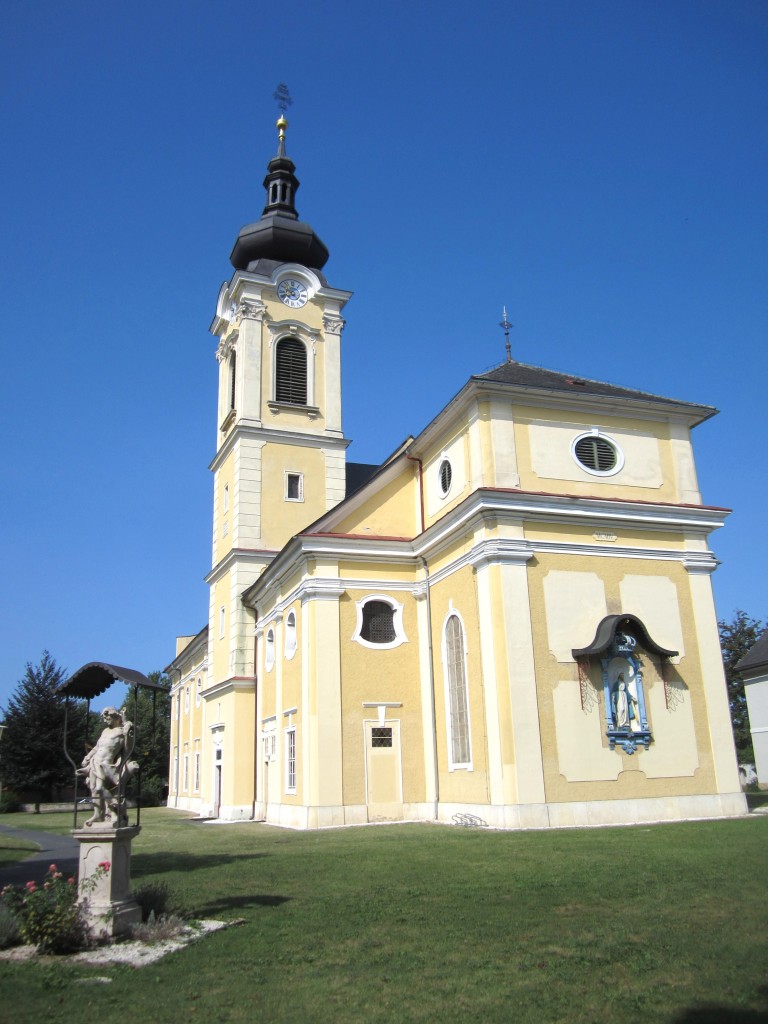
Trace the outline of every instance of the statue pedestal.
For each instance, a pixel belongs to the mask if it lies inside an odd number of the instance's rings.
[[[98,823],[93,826],[72,830],[72,836],[80,842],[79,869],[79,902],[83,908],[93,938],[109,938],[124,934],[141,921],[141,911],[138,905],[130,899],[130,865],[131,843],[141,830],[138,826],[116,828]],[[108,872],[98,866],[109,863]]]

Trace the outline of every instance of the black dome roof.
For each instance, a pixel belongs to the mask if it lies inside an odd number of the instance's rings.
[[[329,257],[328,249],[309,225],[299,220],[294,201],[295,194],[300,184],[295,175],[295,165],[285,154],[285,129],[288,123],[283,116],[276,122],[279,130],[278,154],[270,161],[264,183],[267,194],[267,203],[259,221],[245,226],[240,230],[229,260],[236,269],[253,270],[260,259],[267,259],[279,262],[295,262],[314,269],[322,269]]]

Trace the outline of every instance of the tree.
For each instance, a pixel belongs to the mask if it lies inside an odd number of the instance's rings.
[[[65,699],[56,689],[66,679],[66,671],[58,666],[48,651],[44,651],[38,666],[27,663],[25,673],[9,701],[3,717],[6,728],[0,746],[0,779],[20,796],[27,795],[34,799],[37,811],[42,800],[53,799],[58,788],[70,785],[73,780],[73,770],[64,753]],[[84,748],[86,713],[84,701],[70,701],[68,719],[68,747],[72,756],[78,763]]]
[[[735,666],[746,654],[765,631],[768,625],[747,615],[743,610],[737,610],[731,622],[719,621],[720,640],[727,686],[734,739],[739,763],[754,763],[754,756],[743,680],[735,670]]]
[[[158,802],[167,794],[169,749],[170,743],[170,687],[168,679],[160,672],[153,672],[148,675],[150,681],[167,686],[163,692],[131,687],[127,692],[124,704],[129,719],[135,724],[136,745],[132,757],[141,764],[141,796],[143,805]],[[153,732],[153,702],[154,706],[154,737]]]

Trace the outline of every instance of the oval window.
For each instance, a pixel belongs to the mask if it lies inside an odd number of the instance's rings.
[[[450,489],[452,481],[452,468],[448,459],[443,459],[440,465],[439,472],[439,481],[441,493],[444,497],[447,495]]]

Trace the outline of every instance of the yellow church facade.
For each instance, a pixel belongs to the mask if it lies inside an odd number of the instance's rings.
[[[623,823],[743,813],[711,584],[716,563],[707,542],[728,511],[701,503],[690,432],[715,409],[509,361],[468,381],[433,421],[377,467],[348,463],[342,426],[341,343],[347,292],[331,287],[322,273],[328,250],[295,211],[296,170],[286,155],[282,118],[278,151],[266,176],[267,204],[260,220],[242,229],[231,256],[235,275],[222,287],[212,328],[218,344],[219,392],[208,625],[197,635],[179,638],[170,672],[173,688],[170,805],[225,819],[256,819],[301,829],[401,820],[469,821],[507,828]]]

